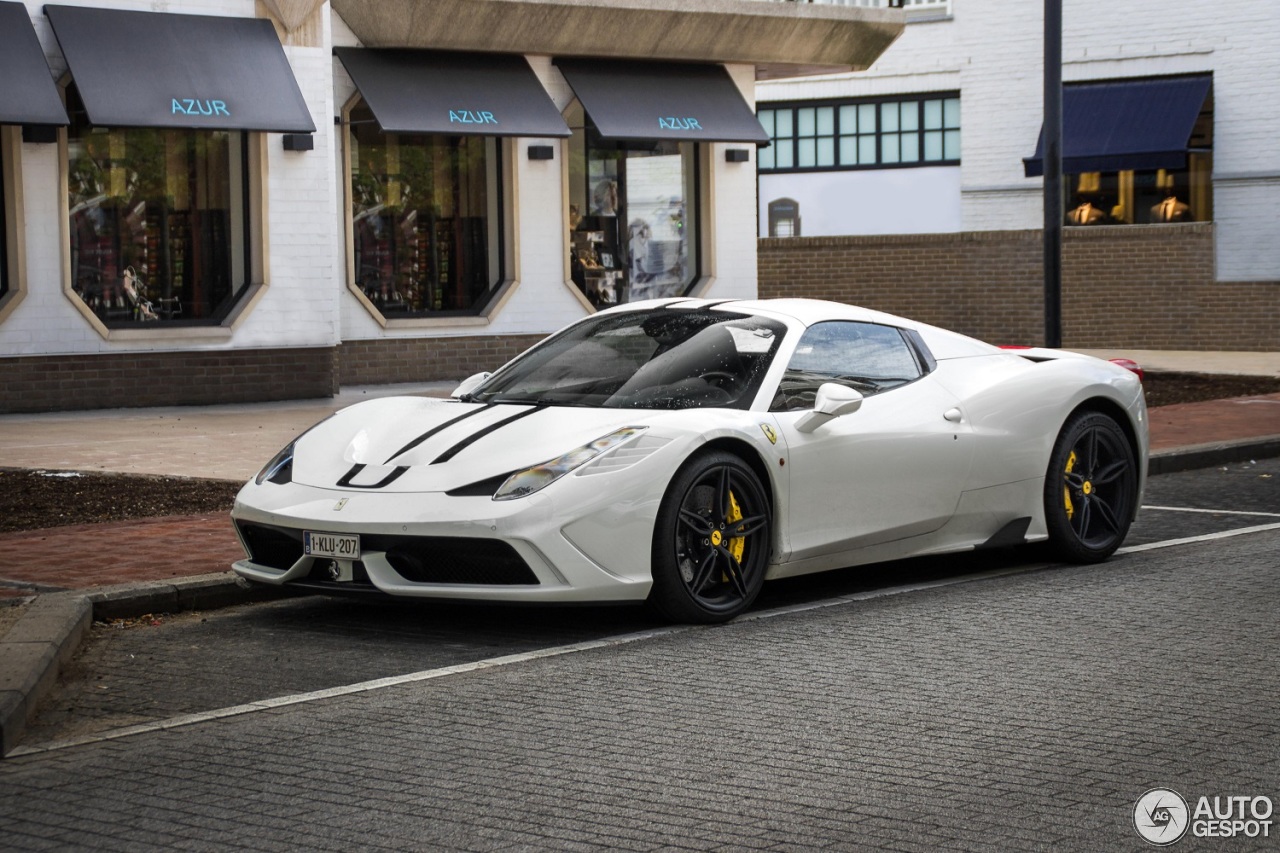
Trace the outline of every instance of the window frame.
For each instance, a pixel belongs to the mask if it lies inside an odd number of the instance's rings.
[[[23,193],[21,159],[21,127],[14,125],[0,125],[0,241],[4,242],[0,250],[0,275],[3,279],[3,285],[0,289],[0,323],[8,318],[25,297],[27,291],[25,241],[25,218],[23,214]]]
[[[766,126],[775,149],[781,139],[789,139],[792,146],[792,165],[784,167],[761,165],[758,170],[761,175],[841,171],[864,171],[961,165],[962,157],[924,160],[925,133],[935,130],[943,134],[943,154],[946,154],[946,136],[948,132],[962,133],[963,123],[960,119],[953,128],[946,123],[946,102],[952,100],[961,101],[961,92],[957,90],[936,92],[826,99],[760,102],[756,104],[757,113],[787,111],[791,113],[791,133],[789,137],[775,137],[774,126]],[[885,130],[882,117],[884,105],[899,104],[899,115],[903,104],[916,104],[916,130],[905,132],[917,135],[918,159],[905,162],[885,162],[885,137],[901,138],[903,131]],[[814,139],[816,153],[818,139],[833,139],[834,161],[833,165],[818,165],[808,166],[798,166],[800,141]],[[877,127],[873,133],[863,133],[856,127],[850,132],[841,132],[841,107],[857,107],[874,106]],[[874,163],[841,163],[841,140],[848,139],[858,141],[867,137],[875,138],[876,159]],[[941,101],[943,113],[941,128],[926,128],[924,103],[929,101]],[[833,127],[830,136],[817,133],[817,111],[825,108],[833,109]],[[815,109],[815,134],[801,134],[800,110]]]
[[[340,170],[342,217],[344,236],[343,250],[347,291],[382,329],[424,329],[448,327],[487,326],[518,287],[520,282],[519,223],[517,213],[518,139],[504,137],[482,137],[495,140],[496,198],[493,203],[497,210],[498,224],[497,250],[498,268],[484,300],[471,311],[443,311],[427,315],[396,316],[384,314],[359,286],[355,266],[355,226],[352,199],[352,154],[351,137],[352,113],[366,103],[358,89],[344,103],[337,128],[340,136]]]
[[[769,412],[785,412],[808,411],[812,406],[796,407],[778,404],[783,394],[783,385],[799,350],[804,345],[806,336],[813,330],[821,326],[835,325],[887,329],[897,333],[903,349],[910,358],[918,374],[913,378],[893,386],[869,391],[841,381],[833,377],[827,380],[856,390],[867,398],[893,392],[913,384],[928,376],[936,367],[936,362],[917,332],[894,325],[861,320],[831,319],[813,323],[803,329],[783,368],[773,402],[769,406]]]

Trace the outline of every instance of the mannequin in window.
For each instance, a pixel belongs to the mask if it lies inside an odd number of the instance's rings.
[[[612,216],[617,214],[618,202],[618,186],[616,181],[607,178],[597,183],[592,196],[591,212],[595,215]]]
[[[1194,220],[1189,206],[1171,194],[1163,201],[1151,207],[1152,222],[1185,222]]]
[[[1067,223],[1073,225],[1092,225],[1101,224],[1105,218],[1104,212],[1095,206],[1089,200],[1084,200],[1075,208],[1068,212]]]

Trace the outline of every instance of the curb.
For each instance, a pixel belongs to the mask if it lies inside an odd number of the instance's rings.
[[[60,670],[71,660],[95,620],[131,618],[150,613],[201,610],[287,597],[292,593],[245,582],[229,571],[170,581],[125,584],[86,591],[48,593],[38,596],[0,642],[0,759],[15,749],[41,702],[56,685]],[[1148,458],[1150,476],[1263,458],[1280,457],[1280,435],[1191,446],[1155,453]]]
[[[222,607],[282,597],[287,594],[268,587],[251,586],[230,572],[196,576],[173,581],[126,584],[87,591],[49,593],[38,596],[0,642],[0,759],[18,746],[28,722],[56,684],[61,671],[78,650],[94,620],[130,618],[157,612],[181,612]]]
[[[1150,454],[1148,470],[1149,475],[1158,475],[1240,462],[1246,462],[1254,459],[1280,457],[1280,434],[1232,441],[1187,446]]]

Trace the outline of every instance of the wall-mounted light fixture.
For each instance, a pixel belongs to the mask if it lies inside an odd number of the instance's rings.
[[[287,151],[309,151],[314,149],[314,139],[313,134],[307,133],[287,133],[283,135],[283,148]]]
[[[725,150],[725,161],[733,163],[749,161],[749,153],[748,149],[742,148],[730,148]]]
[[[22,141],[25,143],[34,143],[49,144],[56,143],[58,139],[58,127],[54,125],[22,125]]]
[[[554,147],[550,145],[530,145],[528,148],[528,159],[533,160],[554,160]]]

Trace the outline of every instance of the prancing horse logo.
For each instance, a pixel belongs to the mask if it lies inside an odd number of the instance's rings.
[[[777,433],[769,424],[760,424],[761,428],[764,434],[769,440],[771,443],[776,445],[777,439]]]

